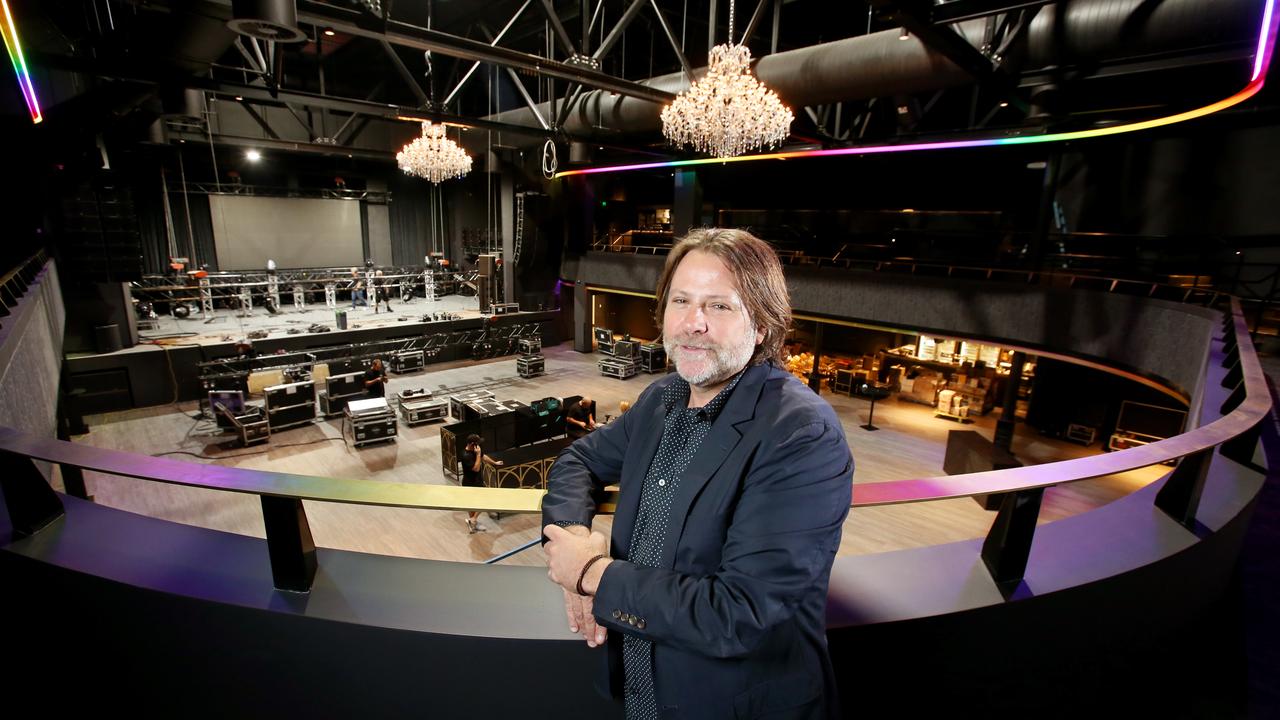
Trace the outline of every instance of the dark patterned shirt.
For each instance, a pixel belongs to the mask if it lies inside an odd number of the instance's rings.
[[[628,561],[639,566],[658,567],[668,540],[667,528],[672,504],[683,475],[742,376],[740,371],[711,401],[701,408],[687,408],[690,386],[681,377],[663,390],[662,399],[666,413],[660,444],[643,481],[637,515],[630,541]],[[653,642],[624,634],[625,709],[627,720],[656,720],[659,716],[656,699],[652,664]]]

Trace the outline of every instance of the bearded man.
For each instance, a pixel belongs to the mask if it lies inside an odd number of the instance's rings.
[[[658,283],[656,319],[678,374],[660,379],[644,391],[629,412],[564,449],[551,469],[542,509],[550,578],[563,588],[569,626],[592,647],[605,647],[601,690],[623,702],[627,718],[834,718],[840,716],[825,635],[825,605],[829,575],[851,499],[852,457],[839,422],[830,406],[778,365],[790,319],[789,297],[778,257],[766,243],[742,230],[705,229],[692,232],[671,250]],[[594,492],[614,482],[621,486],[610,541],[589,527],[595,512]]]

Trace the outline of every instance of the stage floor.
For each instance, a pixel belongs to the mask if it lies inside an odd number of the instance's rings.
[[[215,309],[213,317],[204,319],[197,314],[183,320],[164,314],[149,323],[143,321],[138,329],[140,342],[144,348],[147,343],[171,344],[175,343],[209,345],[244,340],[251,331],[266,331],[268,339],[285,337],[304,333],[314,324],[326,325],[330,330],[337,330],[335,311],[321,303],[308,305],[300,311],[287,303],[275,315],[259,305],[243,315],[237,310]],[[478,299],[473,296],[448,295],[434,301],[416,297],[407,303],[397,299],[392,301],[390,313],[384,303],[378,312],[371,306],[351,307],[349,301],[340,302],[335,309],[347,311],[348,330],[378,328],[413,322],[421,322],[424,315],[448,313],[465,318],[480,318]]]
[[[339,420],[321,421],[272,435],[270,447],[236,448],[230,435],[217,433],[212,421],[195,419],[196,402],[182,403],[87,417],[92,430],[75,441],[102,447],[206,463],[365,480],[445,484],[440,458],[439,423],[401,428],[398,441],[355,449],[343,442]],[[540,518],[529,514],[480,519],[487,532],[468,535],[464,513],[309,502],[305,503],[315,540],[320,546],[372,553],[455,561],[482,561],[537,538]],[[616,414],[619,400],[631,401],[659,375],[642,374],[624,381],[601,376],[595,366],[601,355],[577,353],[567,343],[545,349],[547,375],[531,379],[518,377],[514,357],[429,365],[424,372],[391,376],[387,394],[424,386],[441,396],[456,387],[483,386],[500,398],[526,402],[548,396],[589,395],[596,400],[600,416]],[[964,426],[934,416],[932,408],[890,398],[875,405],[876,433],[858,427],[867,422],[868,400],[824,393],[842,422],[856,463],[854,483],[941,475],[947,432],[962,427],[992,438],[996,413]],[[844,526],[840,555],[865,554],[983,537],[995,516],[968,498],[853,510]],[[89,492],[102,504],[155,517],[263,538],[261,506],[256,496],[184,487],[85,473]],[[1169,468],[1158,467],[1046,489],[1039,521],[1046,522],[1093,509],[1125,495],[1162,476]],[[1023,463],[1034,464],[1098,453],[1098,443],[1089,448],[1044,437],[1019,424],[1012,449]],[[541,548],[535,547],[503,562],[509,564],[536,565],[546,563]],[[612,517],[602,517],[596,524],[606,534]],[[369,312],[357,315],[383,320]]]

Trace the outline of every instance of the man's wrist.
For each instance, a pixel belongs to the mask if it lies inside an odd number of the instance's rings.
[[[583,577],[582,587],[586,595],[593,597],[596,595],[606,567],[613,562],[612,558],[606,557],[592,564]]]

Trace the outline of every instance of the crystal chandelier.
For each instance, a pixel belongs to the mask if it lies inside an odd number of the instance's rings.
[[[396,157],[399,168],[408,174],[417,176],[438,184],[443,180],[460,177],[469,172],[472,166],[472,158],[455,142],[446,137],[446,126],[423,120],[421,137],[416,138],[399,151]]]
[[[750,68],[751,54],[746,45],[733,43],[734,8],[730,3],[729,43],[712,47],[707,74],[680,94],[661,114],[664,136],[675,145],[691,145],[695,150],[719,157],[733,157],[765,146],[774,147],[787,138],[794,116],[773,91],[767,88],[754,77]]]

